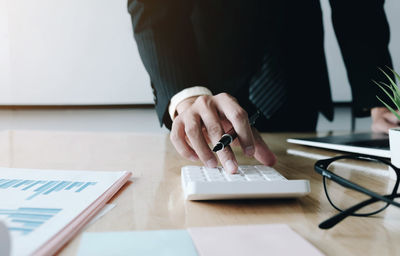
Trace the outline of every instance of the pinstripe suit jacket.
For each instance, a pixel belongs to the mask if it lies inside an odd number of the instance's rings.
[[[249,85],[249,81],[260,65],[261,59],[265,51],[273,52],[279,50],[283,53],[282,67],[288,75],[289,90],[288,101],[295,106],[313,105],[329,119],[333,118],[332,104],[324,51],[322,17],[319,0],[282,0],[278,1],[256,0],[129,0],[128,9],[131,14],[135,37],[142,60],[150,76],[158,115],[160,122],[170,127],[171,121],[167,110],[170,98],[182,89],[193,86],[206,86],[214,93],[227,92],[237,97],[244,106],[248,103],[245,92]],[[376,67],[393,67],[388,49],[389,37],[389,29],[383,7],[384,0],[355,1],[351,0],[331,0],[333,24],[347,70],[353,96],[353,105],[356,115],[366,115],[371,107],[379,106],[376,95],[384,97],[371,80],[385,80]]]

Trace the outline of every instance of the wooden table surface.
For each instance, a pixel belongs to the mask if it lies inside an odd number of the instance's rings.
[[[327,201],[322,184],[322,177],[313,170],[316,159],[332,156],[339,153],[330,151],[294,145],[286,143],[287,137],[309,136],[313,134],[262,134],[265,139],[278,158],[278,162],[274,167],[289,179],[309,179],[312,193],[307,196],[297,199],[271,200],[247,200],[194,202],[184,201],[180,183],[180,167],[193,163],[180,158],[171,144],[167,135],[160,134],[78,132],[21,131],[5,131],[0,133],[0,165],[6,167],[81,170],[105,170],[114,171],[125,170],[132,171],[134,177],[114,197],[111,201],[116,207],[84,230],[92,232],[171,229],[183,229],[189,227],[235,225],[279,223],[285,223],[310,242],[322,252],[328,255],[400,255],[400,210],[392,206],[377,216],[367,218],[349,217],[330,230],[320,230],[318,224],[337,212]],[[60,250],[59,255],[77,255],[82,232]],[[256,160],[246,157],[236,148],[239,164],[257,164]]]

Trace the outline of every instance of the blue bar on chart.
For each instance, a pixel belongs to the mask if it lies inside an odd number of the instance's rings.
[[[71,185],[66,188],[66,190],[71,190],[72,188],[81,186],[85,183],[81,182],[73,182]]]
[[[26,235],[32,232],[54,216],[63,209],[57,208],[39,208],[21,207],[17,209],[0,209],[0,215],[6,216],[6,220],[9,224],[7,226],[10,231],[20,232],[22,235]]]
[[[80,188],[75,191],[76,192],[80,192],[84,190],[86,188],[91,185],[95,185],[97,183],[95,182],[87,182],[80,187]]]
[[[4,189],[8,188],[16,183],[20,182],[22,180],[5,180],[5,182],[3,182],[0,186],[0,188],[4,188]]]
[[[78,193],[83,191],[89,187],[97,184],[97,182],[90,181],[86,182],[78,181],[71,181],[49,180],[33,180],[11,179],[0,179],[0,190],[12,190],[29,191],[33,193],[27,197],[26,200],[31,200],[36,197],[40,195],[47,195],[58,192],[63,191],[69,191],[73,192]]]
[[[61,190],[71,183],[70,181],[62,181],[60,182],[55,186],[48,190],[44,193],[45,195],[49,194],[54,191],[59,191]]]
[[[18,186],[30,184],[35,181],[31,180],[24,180],[14,185],[13,188],[20,187]]]

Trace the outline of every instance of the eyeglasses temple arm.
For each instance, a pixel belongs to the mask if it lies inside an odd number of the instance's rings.
[[[379,201],[379,199],[375,198],[371,198],[367,200],[366,200],[347,209],[324,221],[325,222],[320,223],[319,227],[322,229],[328,229],[334,226],[344,219],[363,207],[373,203],[377,201]],[[400,197],[400,194],[394,194],[389,195],[385,195],[384,197],[385,197],[392,200],[394,198]],[[390,201],[393,202],[395,201]]]
[[[327,171],[323,171],[322,175],[334,181],[343,186],[357,191],[366,194],[371,197],[399,207],[400,207],[400,203],[394,201],[389,199],[386,197],[378,194],[372,191],[360,186],[345,179],[331,172]]]

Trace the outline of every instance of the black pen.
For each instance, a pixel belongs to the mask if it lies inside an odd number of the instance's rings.
[[[226,132],[216,144],[213,149],[213,152],[216,152],[223,149],[231,143],[232,143],[235,138],[237,138],[237,135],[234,129],[232,128],[227,132]],[[255,123],[260,114],[260,112],[258,111],[252,115],[249,119],[249,123],[252,127]]]

